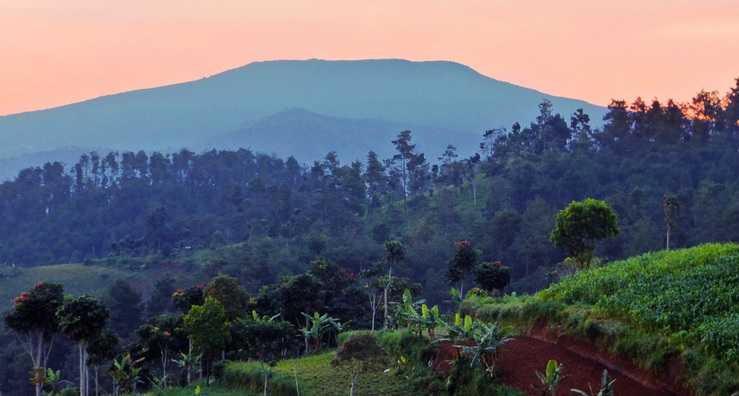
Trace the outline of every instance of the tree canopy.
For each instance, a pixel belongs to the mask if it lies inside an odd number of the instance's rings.
[[[557,214],[555,228],[551,233],[550,238],[555,245],[565,247],[568,251],[570,256],[575,259],[583,267],[587,267],[591,262],[597,241],[608,237],[618,235],[620,231],[617,224],[617,216],[605,202],[589,198],[581,202],[573,202]]]

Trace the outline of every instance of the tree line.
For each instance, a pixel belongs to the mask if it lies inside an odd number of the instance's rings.
[[[176,261],[191,251],[241,242],[241,254],[211,264],[211,268],[236,276],[250,291],[306,270],[311,258],[321,255],[356,273],[371,266],[385,240],[396,239],[405,243],[407,264],[399,274],[422,284],[425,290],[438,290],[438,275],[455,246],[449,241],[470,240],[481,250],[484,261],[501,261],[511,268],[514,284],[523,290],[541,284],[542,275],[536,271],[561,261],[566,256],[547,239],[558,209],[572,201],[592,197],[606,201],[617,212],[621,234],[601,245],[596,253],[607,261],[665,247],[666,229],[673,247],[693,246],[701,242],[738,240],[739,206],[737,172],[739,165],[739,82],[725,95],[702,91],[689,103],[634,100],[631,104],[616,99],[609,105],[603,129],[591,128],[589,116],[580,110],[568,117],[557,114],[547,100],[539,105],[539,116],[527,126],[515,125],[482,132],[479,153],[461,159],[453,143],[435,159],[417,151],[410,131],[401,131],[393,142],[397,154],[383,159],[369,151],[366,160],[342,164],[336,151],[309,165],[247,150],[194,152],[184,149],[174,153],[119,152],[85,154],[69,169],[59,162],[22,170],[16,179],[0,186],[0,264],[21,266],[150,256]],[[673,202],[668,222],[662,201]]]

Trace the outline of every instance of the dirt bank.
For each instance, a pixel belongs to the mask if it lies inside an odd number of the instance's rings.
[[[561,395],[575,394],[569,390],[573,388],[584,390],[589,393],[589,383],[597,393],[600,384],[603,370],[607,369],[612,380],[616,380],[613,386],[616,395],[623,396],[690,396],[690,393],[681,390],[674,382],[677,373],[671,370],[661,379],[654,379],[650,373],[640,370],[632,365],[619,359],[605,357],[594,348],[587,345],[575,342],[568,338],[552,339],[542,335],[516,337],[502,348],[499,359],[499,377],[503,383],[527,393],[532,396],[539,396],[540,392],[532,386],[540,384],[535,371],[544,371],[549,359],[553,359],[564,366],[563,373],[566,377],[562,382],[557,393]],[[455,359],[456,351],[450,343],[441,343],[439,347],[435,368],[439,373],[448,373],[450,368],[448,361]]]

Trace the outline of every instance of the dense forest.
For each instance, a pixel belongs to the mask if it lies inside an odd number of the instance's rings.
[[[513,282],[507,291],[531,292],[551,281],[551,269],[567,255],[549,240],[557,212],[572,202],[592,198],[605,201],[618,216],[619,235],[601,242],[595,255],[602,262],[665,248],[668,239],[671,249],[709,242],[739,240],[739,81],[727,95],[702,91],[688,104],[612,100],[602,130],[591,128],[589,116],[580,110],[566,119],[545,100],[539,106],[539,116],[527,126],[517,123],[508,128],[482,132],[477,155],[461,159],[453,143],[434,160],[416,150],[411,131],[401,131],[393,142],[396,153],[392,158],[381,158],[369,151],[366,160],[343,165],[334,151],[310,165],[247,150],[194,152],[184,149],[172,154],[137,152],[89,153],[68,169],[58,161],[21,171],[16,179],[0,184],[0,262],[3,266],[24,267],[70,262],[122,265],[145,258],[147,265],[164,265],[184,260],[199,251],[232,247],[201,266],[202,285],[178,289],[176,277],[163,277],[149,296],[142,296],[125,282],[114,282],[104,297],[112,329],[130,343],[157,342],[137,328],[144,318],[167,312],[179,312],[179,319],[209,295],[234,304],[223,312],[233,320],[248,306],[264,314],[276,314],[298,328],[310,321],[301,314],[316,309],[364,329],[372,325],[367,292],[356,279],[381,276],[371,271],[379,261],[388,264],[388,240],[403,246],[403,258],[396,263],[393,300],[400,301],[405,288],[434,305],[449,298],[448,264],[455,261],[462,247],[474,250],[478,262],[502,262],[511,272]],[[170,323],[151,323],[156,329],[181,326]],[[138,344],[139,353],[157,349]],[[46,294],[44,282],[33,289]],[[17,354],[9,352],[3,358],[19,359]],[[34,290],[17,298],[32,298]],[[58,349],[69,351],[72,343]]]
[[[401,131],[393,142],[397,154],[384,159],[369,151],[365,162],[340,163],[340,153],[331,152],[311,165],[301,165],[293,158],[283,159],[246,150],[195,153],[184,149],[173,154],[134,152],[88,153],[68,169],[58,161],[20,171],[16,179],[0,185],[0,264],[28,266],[110,258],[155,255],[166,261],[195,250],[243,241],[243,254],[225,270],[253,289],[307,269],[308,263],[320,255],[356,273],[378,260],[384,240],[401,239],[409,252],[400,273],[436,291],[436,274],[453,252],[455,240],[472,240],[486,261],[503,261],[517,280],[562,260],[565,255],[548,241],[556,212],[572,201],[591,197],[606,201],[617,213],[622,233],[599,247],[598,256],[611,260],[665,247],[666,228],[671,228],[671,247],[692,246],[703,242],[739,240],[739,175],[739,83],[725,95],[702,91],[688,104],[635,101],[611,101],[602,131],[590,128],[588,115],[579,110],[568,119],[555,112],[548,100],[539,104],[539,116],[527,126],[516,123],[509,129],[488,130],[481,135],[480,152],[471,158],[460,158],[452,144],[434,160],[416,151],[410,131]],[[666,224],[663,200],[674,202],[676,210]]]

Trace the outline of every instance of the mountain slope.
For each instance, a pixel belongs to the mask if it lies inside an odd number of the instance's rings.
[[[309,60],[258,62],[197,81],[112,95],[52,109],[0,117],[0,137],[4,143],[0,149],[0,158],[70,146],[95,147],[111,147],[121,150],[155,149],[164,150],[200,146],[218,136],[290,108],[301,108],[325,116],[382,120],[457,132],[463,136],[450,136],[429,154],[441,153],[446,145],[469,137],[478,143],[485,129],[508,127],[516,120],[526,124],[536,116],[539,103],[546,98],[554,103],[554,110],[567,117],[578,108],[583,107],[596,125],[606,110],[581,101],[554,97],[486,77],[465,66],[450,62],[414,62],[398,60],[335,61]],[[308,148],[316,142],[299,136],[271,137],[281,139],[289,138],[299,142],[298,146]]]
[[[342,163],[348,163],[355,160],[365,160],[368,152],[373,150],[382,158],[392,157],[394,149],[392,142],[401,130],[409,130],[413,132],[413,142],[420,152],[426,152],[433,157],[442,154],[436,150],[440,142],[453,141],[455,137],[447,131],[405,123],[368,119],[333,117],[317,114],[301,108],[296,108],[283,111],[242,128],[215,137],[205,142],[204,148],[215,147],[234,150],[245,148],[285,158],[293,155],[301,162],[308,163],[324,157],[330,151],[337,152]],[[478,143],[474,141],[463,141],[456,144],[461,151],[470,152],[474,151]]]

